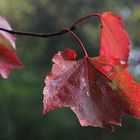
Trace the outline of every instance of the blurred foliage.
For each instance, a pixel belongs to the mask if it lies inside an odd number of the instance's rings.
[[[7,80],[0,79],[0,140],[60,140],[66,139],[69,140],[109,140],[136,140],[140,139],[140,121],[139,121],[127,116],[123,117],[123,127],[118,129],[116,133],[111,133],[104,129],[89,127],[81,127],[74,113],[68,109],[58,109],[51,112],[44,116],[42,116],[42,101],[43,97],[42,93],[44,85],[44,79],[48,71],[50,71],[52,63],[51,60],[54,54],[67,47],[74,49],[78,52],[78,58],[82,58],[83,54],[76,42],[68,34],[47,39],[18,36],[17,43],[17,52],[22,61],[25,66],[25,68],[21,70],[14,70]],[[100,13],[106,11],[112,11],[121,15],[125,21],[125,27],[130,35],[132,42],[132,47],[140,47],[140,41],[139,39],[140,35],[140,0],[106,0],[102,1],[96,0],[48,0],[11,0],[13,1],[5,0],[0,0],[0,13],[8,19],[14,29],[23,31],[46,32],[51,32],[56,31],[63,27],[71,25],[74,21],[83,16],[93,12]],[[88,51],[90,56],[94,56],[98,55],[100,37],[100,24],[98,18],[94,17],[80,24],[76,32],[84,43]]]

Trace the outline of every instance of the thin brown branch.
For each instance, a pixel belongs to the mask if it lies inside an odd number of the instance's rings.
[[[48,33],[43,33],[29,32],[18,31],[14,30],[10,30],[2,28],[0,28],[1,31],[4,31],[9,33],[12,34],[25,36],[40,37],[48,38],[51,37],[61,35],[66,33],[70,31],[67,31],[69,30],[73,31],[76,30],[77,27],[76,27],[81,21],[82,23],[82,21],[94,16],[99,16],[99,14],[91,14],[89,15],[88,15],[79,19],[75,22],[69,27],[67,28],[68,30],[64,30],[62,29],[56,32]]]

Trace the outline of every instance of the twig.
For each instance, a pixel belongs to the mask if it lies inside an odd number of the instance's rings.
[[[60,35],[64,34],[70,31],[67,31],[69,30],[73,31],[76,30],[76,26],[81,22],[82,22],[82,21],[94,16],[99,16],[99,14],[91,14],[89,15],[88,15],[79,19],[75,22],[69,27],[67,28],[68,30],[64,30],[62,29],[56,32],[50,33],[43,33],[29,32],[18,31],[14,30],[10,30],[2,28],[0,28],[1,31],[4,31],[9,33],[12,34],[26,36],[40,37],[47,38]]]

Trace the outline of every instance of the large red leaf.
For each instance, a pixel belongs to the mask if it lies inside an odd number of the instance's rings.
[[[111,12],[106,12],[100,15],[100,17],[102,26],[101,31],[101,42],[100,55],[110,56],[116,58],[118,58],[125,61],[128,61],[130,41],[128,35],[124,29],[123,28],[123,21],[119,16],[115,15]]]
[[[3,78],[7,78],[9,74],[11,69],[14,68],[21,68],[22,66],[21,62],[20,61],[16,55],[16,54],[15,52],[11,50],[3,44],[1,42],[0,45],[0,74]]]
[[[14,49],[16,48],[15,43],[16,38],[15,35],[13,35],[7,32],[0,30],[0,34],[3,36],[5,37],[3,38],[7,38],[6,39]],[[0,16],[0,28],[9,29],[7,30],[12,30],[11,26],[10,25],[4,17]]]
[[[105,127],[113,130],[113,125],[121,125],[120,119],[121,115],[125,113],[133,116],[140,119],[140,85],[133,81],[132,76],[126,71],[127,64],[122,64],[120,60],[115,58],[105,56],[101,56],[96,58],[92,58],[86,57],[78,61],[69,59],[63,54],[69,54],[68,51],[73,52],[73,55],[71,52],[71,56],[75,56],[75,52],[67,49],[61,52],[54,56],[53,60],[54,64],[51,72],[47,76],[45,80],[46,85],[43,92],[44,96],[44,113],[59,107],[68,107],[72,109],[76,114],[82,126],[90,126]]]

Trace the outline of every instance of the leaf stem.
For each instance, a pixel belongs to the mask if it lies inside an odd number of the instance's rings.
[[[95,16],[100,17],[100,14],[91,14],[86,16],[85,16],[81,18],[74,23],[72,25],[70,28],[71,31],[73,29],[76,28],[77,24],[78,24],[83,21],[91,17]]]
[[[86,57],[88,57],[88,54],[82,42],[78,36],[72,31],[68,28],[63,28],[62,31],[66,31],[70,33],[76,40],[79,44],[83,51]]]
[[[30,32],[26,32],[13,30],[9,30],[4,28],[0,28],[1,31],[4,31],[9,33],[12,34],[25,36],[29,36],[38,37],[47,38],[60,35],[64,34],[68,32],[68,30],[60,30],[56,32],[48,33],[42,33]],[[66,28],[72,31],[76,30],[76,25],[83,21],[84,20],[85,20],[91,17],[96,16],[101,16],[98,14],[91,14],[89,15],[88,15],[79,19],[75,22],[70,26],[71,27]]]

